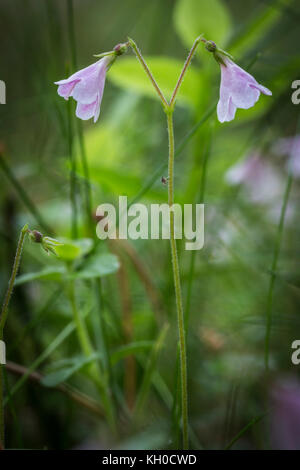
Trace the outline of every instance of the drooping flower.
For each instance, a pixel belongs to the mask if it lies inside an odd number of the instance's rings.
[[[111,54],[103,57],[95,63],[71,75],[69,78],[55,82],[58,86],[58,94],[67,100],[71,96],[77,101],[76,114],[77,117],[83,120],[87,120],[93,117],[95,122],[98,120],[100,112],[100,108],[104,89],[107,69],[113,60]]]
[[[254,77],[237,65],[229,58],[222,55],[222,60],[220,61],[221,73],[220,96],[217,108],[217,114],[220,122],[230,121],[234,119],[237,108],[248,109],[252,107],[258,101],[261,92],[266,95],[272,95],[271,91],[257,82]]]
[[[288,155],[287,169],[292,173],[295,178],[300,177],[300,135],[296,135],[295,137],[281,138],[274,144],[273,149],[274,153],[278,155]]]

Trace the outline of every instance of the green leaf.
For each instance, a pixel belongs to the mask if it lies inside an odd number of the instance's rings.
[[[202,34],[208,40],[213,40],[221,47],[231,30],[231,20],[228,10],[225,5],[225,3],[220,0],[178,0],[174,12],[174,21],[176,30],[185,45],[190,48],[197,37]]]
[[[137,341],[120,347],[111,354],[111,360],[113,364],[123,359],[129,355],[132,355],[142,351],[148,350],[152,348],[153,346],[153,341]]]
[[[71,274],[71,279],[90,279],[94,278],[108,275],[114,273],[118,270],[120,265],[117,256],[109,253],[101,253],[103,254],[96,253],[89,257],[83,265],[81,269],[75,273]]]
[[[140,64],[135,57],[126,57],[116,63],[110,70],[108,76],[115,84],[123,88],[134,91],[153,98],[159,98],[151,82]],[[159,86],[168,100],[171,96],[182,69],[184,62],[168,57],[146,57],[145,59]],[[203,89],[201,75],[196,67],[190,66],[187,72],[178,94],[178,104],[195,106],[199,100],[199,92]]]
[[[93,246],[93,239],[83,238],[85,239],[72,240],[62,239],[63,245],[55,247],[57,253],[60,258],[67,261],[71,261],[83,256],[91,250]]]
[[[44,386],[51,387],[55,387],[61,383],[66,381],[73,375],[89,363],[102,356],[98,353],[92,355],[89,357],[78,356],[74,358],[69,359],[68,361],[71,365],[49,373],[42,378],[41,382]]]
[[[70,322],[55,338],[47,347],[41,354],[28,368],[26,372],[14,385],[11,389],[9,395],[5,398],[4,403],[4,407],[8,403],[16,392],[22,387],[29,377],[31,373],[35,371],[42,363],[44,361],[66,340],[75,329],[75,326],[73,322]]]
[[[18,285],[35,280],[45,280],[58,281],[62,281],[64,276],[66,275],[66,270],[64,266],[59,266],[57,267],[49,267],[45,268],[38,272],[27,273],[19,276],[16,279],[14,285]]]

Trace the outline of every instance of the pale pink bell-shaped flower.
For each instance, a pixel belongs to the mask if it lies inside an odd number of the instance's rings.
[[[95,63],[75,73],[66,79],[55,82],[58,86],[58,94],[67,100],[71,96],[77,101],[76,114],[77,117],[83,120],[87,120],[93,117],[95,122],[98,120],[100,112],[100,107],[104,89],[107,68],[111,61],[111,56],[105,56]]]
[[[222,60],[224,63],[220,62],[221,72],[220,97],[217,107],[217,114],[220,122],[230,121],[234,119],[237,108],[248,109],[252,107],[258,100],[261,93],[268,95],[272,95],[271,91],[257,82],[252,76],[237,65],[230,59],[228,57],[222,56]]]

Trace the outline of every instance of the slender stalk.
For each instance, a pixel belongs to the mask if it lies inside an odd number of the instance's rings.
[[[181,397],[183,436],[183,448],[187,450],[189,445],[188,432],[188,406],[187,383],[187,368],[186,345],[185,335],[184,316],[182,302],[179,267],[177,250],[175,237],[174,212],[170,209],[170,233],[171,251],[174,282],[176,302],[179,338],[181,375]],[[169,147],[168,172],[168,203],[171,209],[174,203],[174,155],[175,151],[173,121],[173,113],[171,110],[167,114]]]
[[[92,215],[92,194],[90,180],[90,172],[88,163],[87,159],[85,142],[84,135],[82,127],[82,122],[79,120],[77,120],[77,128],[79,144],[81,160],[82,170],[83,170],[84,182],[85,203],[86,217],[88,226],[90,234],[94,234],[95,236],[95,231],[93,230]]]
[[[3,340],[3,334],[5,325],[8,315],[8,308],[13,289],[14,284],[17,273],[19,268],[23,247],[26,235],[28,231],[28,225],[26,224],[22,229],[20,235],[18,243],[11,276],[9,281],[8,288],[6,293],[1,311],[0,322],[0,340]],[[4,393],[3,368],[3,364],[0,364],[0,445],[4,448],[5,437],[4,420],[4,410],[3,397]]]
[[[9,302],[11,297],[16,276],[19,268],[22,252],[23,247],[26,235],[28,231],[28,225],[26,224],[22,229],[20,235],[18,243],[15,257],[13,265],[11,277],[9,281],[8,288],[4,300],[1,312],[0,321],[0,339],[4,338],[3,337],[3,332],[5,324],[7,319]]]
[[[145,71],[152,83],[162,102],[164,106],[168,107],[169,106],[167,101],[158,85],[151,72],[142,55],[136,44],[133,40],[129,38],[129,43],[135,54],[138,59],[143,67]]]
[[[89,374],[96,386],[100,394],[103,403],[103,407],[106,413],[107,419],[113,432],[116,433],[115,416],[113,406],[109,392],[108,387],[103,383],[101,370],[98,363],[92,362],[89,366]],[[87,328],[78,311],[76,303],[75,294],[74,281],[71,281],[69,285],[69,297],[72,309],[74,321],[76,327],[78,338],[83,353],[87,358],[94,354],[94,349],[91,342]]]
[[[264,418],[268,413],[268,411],[254,418],[238,432],[225,448],[225,450],[227,450],[231,449],[234,444],[253,426]]]
[[[72,309],[74,321],[76,327],[78,338],[81,348],[83,352],[87,357],[91,356],[94,352],[89,336],[86,326],[79,313],[76,305],[75,294],[74,281],[70,281],[69,288],[69,297]]]
[[[270,338],[271,334],[272,320],[272,312],[273,294],[276,277],[276,272],[280,250],[285,219],[286,211],[293,179],[290,171],[288,176],[284,195],[283,200],[277,232],[271,268],[271,274],[269,287],[267,300],[266,317],[266,323],[265,346],[265,367],[267,371],[269,368]]]
[[[161,100],[165,112],[167,117],[169,149],[168,166],[168,202],[170,209],[170,239],[172,263],[176,303],[178,325],[180,366],[181,386],[181,408],[182,418],[183,440],[183,448],[188,450],[189,446],[188,419],[188,403],[187,380],[187,363],[186,348],[185,327],[180,280],[178,257],[175,236],[175,228],[173,207],[174,201],[174,161],[175,155],[174,132],[173,122],[174,102],[175,98],[198,43],[202,39],[199,37],[195,42],[185,63],[172,96],[170,103],[167,102],[137,46],[133,40],[129,38],[129,43],[152,83]]]
[[[169,104],[171,106],[173,106],[175,99],[180,87],[183,80],[185,74],[190,64],[197,47],[202,38],[200,35],[195,41],[191,49],[185,62],[174,90]]]

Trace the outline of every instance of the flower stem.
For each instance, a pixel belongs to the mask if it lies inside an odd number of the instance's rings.
[[[1,312],[0,321],[0,340],[3,340],[3,335],[4,329],[8,315],[8,308],[13,289],[14,284],[17,273],[19,268],[22,252],[23,247],[26,235],[28,231],[28,225],[26,224],[22,229],[20,235],[18,243],[15,257],[13,265],[12,272],[9,282],[7,292],[6,292]],[[0,445],[3,449],[4,447],[5,434],[4,429],[4,417],[3,394],[4,389],[3,384],[3,364],[0,364]]]
[[[191,49],[185,62],[176,85],[173,92],[169,105],[171,106],[174,104],[176,96],[178,92],[182,82],[185,74],[190,64],[197,47],[203,36],[199,36],[194,42],[194,43]]]
[[[271,268],[271,274],[267,300],[266,319],[265,349],[265,367],[267,371],[269,368],[270,339],[271,334],[272,320],[272,312],[273,294],[276,277],[276,272],[280,249],[283,231],[286,212],[288,202],[293,179],[291,171],[288,176],[282,205],[281,210],[274,250],[272,263]]]
[[[183,437],[183,449],[189,449],[188,422],[188,403],[187,380],[187,365],[186,344],[184,315],[182,303],[182,298],[179,267],[177,250],[175,236],[174,211],[172,210],[174,202],[174,161],[175,155],[174,132],[173,120],[174,104],[175,98],[196,48],[202,37],[196,38],[196,40],[185,63],[172,96],[170,103],[168,103],[155,80],[140,51],[134,41],[129,38],[129,43],[152,83],[160,98],[165,112],[167,116],[169,149],[168,166],[168,202],[170,209],[170,237],[172,264],[176,302],[179,340],[180,371],[181,379],[181,406]]]
[[[169,106],[167,101],[158,85],[151,72],[146,62],[136,44],[132,39],[128,38],[129,40],[129,44],[133,50],[136,56],[140,62],[151,81],[163,104],[167,107]]]
[[[1,312],[0,319],[0,339],[4,338],[3,337],[3,332],[5,324],[7,319],[9,302],[11,297],[15,280],[18,270],[20,263],[22,252],[23,246],[25,239],[25,237],[28,231],[28,225],[26,224],[22,229],[20,235],[18,243],[15,257],[13,265],[11,277],[9,281],[8,288],[4,300]]]
[[[187,382],[187,368],[186,345],[184,321],[184,315],[183,311],[178,258],[175,236],[174,215],[174,211],[170,209],[170,233],[171,251],[174,282],[176,302],[179,338],[180,359],[181,373],[181,399],[183,435],[183,448],[187,450],[189,445],[188,432],[188,405]],[[174,156],[175,150],[174,139],[173,116],[173,112],[171,108],[167,114],[169,148],[168,171],[168,203],[171,209],[174,203]]]

